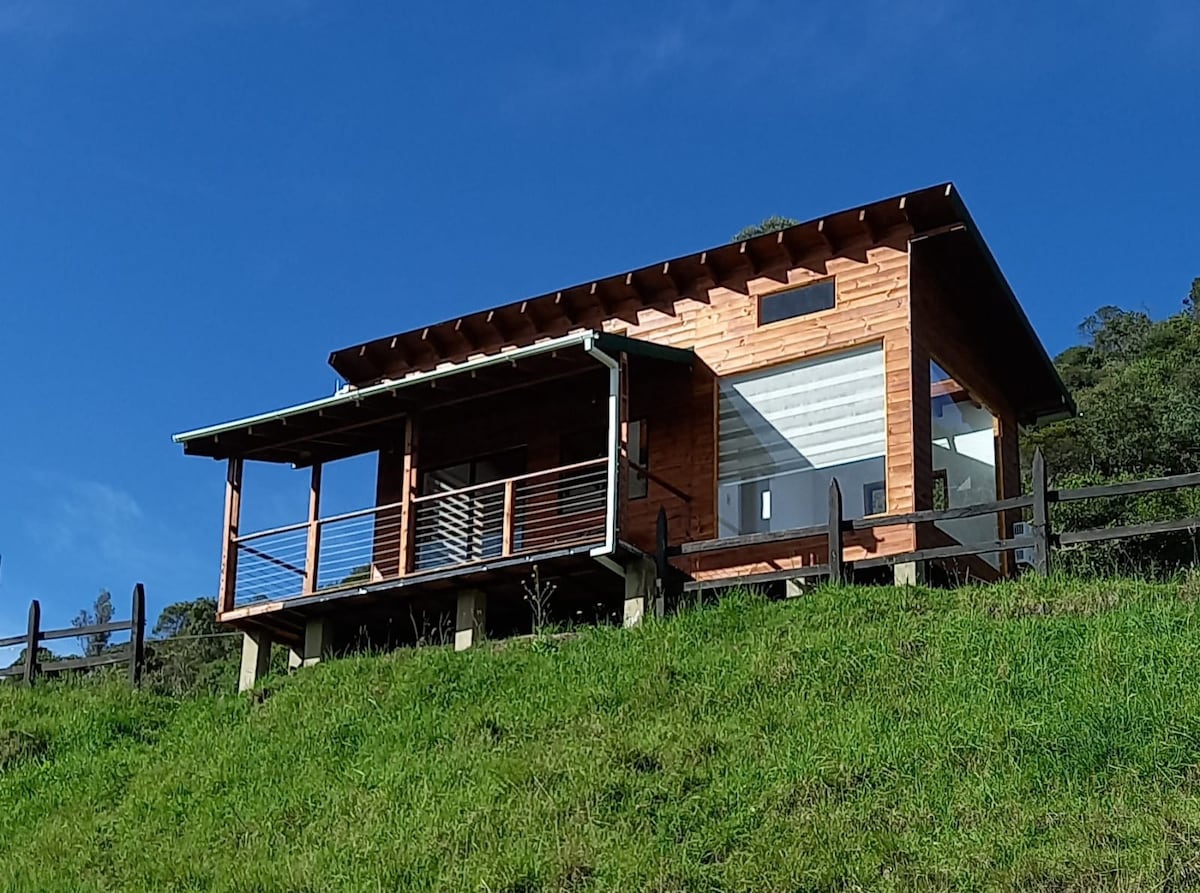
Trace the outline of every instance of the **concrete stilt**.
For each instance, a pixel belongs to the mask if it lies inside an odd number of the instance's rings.
[[[454,645],[456,651],[467,650],[483,639],[486,617],[486,593],[475,589],[468,589],[457,592],[456,621]]]
[[[657,616],[662,614],[661,600],[657,598],[654,560],[647,558],[640,558],[626,565],[624,581],[625,587],[623,617],[623,625],[627,628],[635,627],[641,624],[648,609],[652,609]]]
[[[302,650],[298,648],[292,647],[288,649],[288,667],[289,671],[293,671],[299,668],[303,665],[303,657]]]
[[[333,624],[331,619],[327,617],[313,617],[306,622],[303,651],[300,657],[299,666],[305,667],[314,665],[327,658],[332,654],[333,644]]]
[[[894,574],[894,585],[899,586],[911,586],[924,585],[926,578],[926,566],[925,562],[910,561],[897,563],[893,566]]]
[[[268,634],[261,632],[243,632],[243,638],[238,691],[243,692],[251,688],[269,671],[272,641]]]

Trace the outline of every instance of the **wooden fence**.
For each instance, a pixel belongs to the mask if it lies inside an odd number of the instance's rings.
[[[32,685],[39,674],[89,669],[127,662],[130,685],[137,687],[140,683],[145,661],[145,598],[143,584],[137,583],[133,590],[130,620],[49,630],[40,629],[41,614],[39,601],[34,600],[30,603],[28,626],[26,634],[0,639],[0,647],[25,646],[24,658],[21,665],[0,669],[0,677],[21,677],[27,685]],[[78,658],[40,662],[38,658],[42,642],[85,636],[129,631],[131,639],[127,645],[117,646],[100,654]]]
[[[669,558],[788,542],[815,536],[827,537],[828,550],[826,563],[751,575],[733,580],[682,583],[683,590],[723,587],[738,583],[763,583],[781,580],[828,577],[832,582],[845,582],[854,570],[913,562],[922,562],[1031,548],[1033,572],[1043,576],[1050,574],[1053,550],[1061,547],[1200,529],[1200,517],[1055,533],[1052,528],[1049,509],[1051,504],[1140,495],[1200,486],[1200,473],[1195,473],[1072,489],[1048,489],[1045,462],[1040,450],[1035,453],[1032,468],[1031,494],[945,510],[922,510],[904,514],[847,520],[843,517],[841,489],[835,477],[829,488],[828,524],[796,529],[669,545],[665,510],[659,512],[656,561],[659,585],[670,589],[678,576],[669,563]],[[999,515],[1030,511],[1029,534],[927,548],[906,553],[849,561],[843,558],[843,538],[846,533],[904,524],[923,524],[989,515]]]

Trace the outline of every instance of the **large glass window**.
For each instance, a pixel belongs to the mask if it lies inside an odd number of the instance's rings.
[[[993,415],[936,363],[931,363],[931,413],[934,502],[934,509],[949,509],[991,502],[997,499],[995,424]],[[961,543],[991,541],[998,536],[996,516],[990,515],[939,522],[934,526]],[[996,567],[1000,557],[994,552],[981,557]]]
[[[855,518],[886,510],[885,465],[886,430],[884,369],[882,345],[871,345],[726,379],[720,382],[719,457],[719,534],[725,536],[791,529],[824,523],[828,516],[828,491],[831,478],[837,477],[842,491],[845,516]]]

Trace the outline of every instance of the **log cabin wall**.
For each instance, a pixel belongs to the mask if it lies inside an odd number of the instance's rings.
[[[922,428],[916,432],[916,445],[927,452],[916,465],[918,508],[932,508],[931,401],[929,394],[929,363],[934,360],[995,417],[997,498],[1021,496],[1022,484],[1019,455],[1019,427],[1016,414],[1003,392],[1003,371],[982,365],[978,346],[981,340],[991,337],[993,333],[971,329],[958,309],[978,298],[954,287],[923,259],[920,241],[914,243],[912,254],[912,317],[914,348],[914,377],[925,374],[924,388],[917,386],[914,392],[924,394],[923,406],[915,408],[914,417]],[[998,535],[1009,537],[1018,514],[1012,512],[998,521]],[[922,530],[920,547],[939,544],[934,530]],[[1004,555],[1004,570],[1010,570],[1011,555]]]
[[[634,325],[622,320],[605,320],[604,330],[674,347],[692,348],[716,378],[744,373],[817,355],[882,342],[884,352],[887,434],[886,481],[888,512],[903,513],[914,509],[914,410],[922,402],[914,390],[908,291],[908,259],[906,233],[881,244],[862,243],[842,247],[837,256],[827,256],[809,266],[769,269],[703,290],[704,300],[684,299],[675,303],[672,313],[643,310]],[[817,541],[739,553],[737,568],[728,566],[731,557],[717,554],[691,560],[688,571],[701,578],[750,573],[818,563],[826,545]],[[831,277],[835,278],[836,300],[834,308],[762,326],[758,324],[758,298],[783,288]],[[692,518],[693,540],[716,534],[716,396],[715,391],[704,422],[713,425],[712,451],[693,456],[707,474],[711,504],[704,507],[706,517]],[[905,551],[915,547],[910,527],[881,528],[870,541],[848,543],[847,557]],[[928,414],[927,382],[923,411]],[[652,443],[652,456],[662,455]],[[692,411],[700,414],[702,399]]]

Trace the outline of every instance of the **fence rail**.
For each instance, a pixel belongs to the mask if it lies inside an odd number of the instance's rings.
[[[689,589],[743,582],[763,582],[821,576],[840,583],[855,569],[877,568],[896,564],[963,557],[1023,549],[1033,550],[1032,571],[1043,576],[1050,573],[1052,551],[1061,547],[1186,531],[1200,531],[1200,517],[1054,533],[1048,509],[1051,504],[1133,496],[1200,486],[1200,472],[1081,488],[1050,489],[1047,485],[1047,470],[1041,450],[1034,454],[1031,493],[1019,496],[944,510],[923,510],[895,515],[857,519],[843,518],[840,486],[835,478],[830,485],[828,523],[809,527],[671,545],[667,542],[665,510],[660,508],[657,563],[660,586],[670,586],[676,575],[669,564],[669,558],[755,547],[819,536],[828,537],[828,561],[822,564],[749,575],[734,581],[690,582],[683,585]],[[843,556],[844,534],[896,525],[931,523],[1030,510],[1030,534],[927,548],[904,553],[846,561]]]
[[[41,629],[41,610],[39,601],[35,599],[30,604],[27,629],[24,634],[0,639],[0,648],[25,645],[24,657],[19,665],[0,669],[0,678],[20,677],[28,685],[33,685],[38,675],[128,663],[130,685],[140,685],[145,662],[145,597],[143,584],[139,583],[133,587],[130,620],[48,630]],[[44,662],[39,660],[39,650],[43,642],[61,639],[126,631],[130,633],[130,642],[114,650],[91,656]]]

